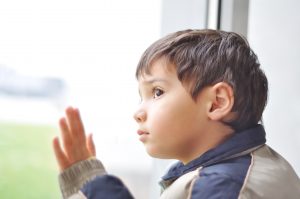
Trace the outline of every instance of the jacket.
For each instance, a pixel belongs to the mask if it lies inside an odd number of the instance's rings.
[[[175,163],[162,178],[160,185],[162,188],[161,199],[217,199],[221,198],[228,199],[270,199],[300,199],[300,179],[287,161],[272,149],[266,145],[265,132],[262,125],[256,125],[255,127],[236,133],[222,144],[206,152],[198,158],[185,165],[180,162]],[[78,163],[63,172],[59,177],[61,190],[64,198],[69,199],[131,199],[133,197],[129,191],[119,178],[106,173],[102,163],[96,159],[90,159]]]

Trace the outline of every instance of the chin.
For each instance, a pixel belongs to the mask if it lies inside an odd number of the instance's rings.
[[[154,158],[159,158],[160,157],[158,152],[156,148],[154,147],[148,146],[150,145],[145,145],[146,151],[148,154],[150,156]]]
[[[146,150],[149,155],[150,156],[154,158],[163,159],[173,159],[171,158],[158,149],[153,147],[146,146]]]

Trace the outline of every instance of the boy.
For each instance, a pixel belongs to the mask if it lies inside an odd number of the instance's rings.
[[[186,30],[171,34],[159,40],[150,46],[143,54],[137,68],[136,75],[138,80],[141,99],[140,107],[134,115],[139,127],[137,132],[149,155],[158,158],[178,159],[180,161],[173,165],[162,179],[160,183],[162,190],[161,198],[177,199],[181,198],[224,198],[228,199],[243,198],[300,198],[300,183],[298,177],[290,165],[266,144],[264,127],[260,124],[263,111],[267,101],[268,83],[255,54],[250,48],[246,40],[236,33],[211,30]],[[95,148],[91,136],[85,136],[84,129],[77,109],[69,107],[66,111],[66,119],[62,118],[60,122],[63,144],[63,150],[58,141],[58,137],[54,139],[53,144],[58,163],[62,171],[60,178],[61,190],[64,198],[93,199],[106,198],[132,198],[131,194],[118,178],[107,174],[101,162],[95,158]]]

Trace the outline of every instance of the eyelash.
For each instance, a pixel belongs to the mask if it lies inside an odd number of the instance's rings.
[[[153,88],[152,92],[154,100],[155,99],[159,97],[164,94],[164,91],[162,89],[156,87],[154,88]],[[156,93],[159,92],[159,94]]]

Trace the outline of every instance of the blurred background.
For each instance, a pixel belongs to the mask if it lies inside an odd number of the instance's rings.
[[[87,132],[93,132],[97,148],[97,155],[103,162],[110,173],[120,176],[137,199],[158,198],[160,189],[157,183],[168,167],[174,161],[151,159],[146,153],[136,134],[136,125],[132,117],[139,101],[135,76],[135,68],[142,53],[150,44],[162,36],[178,30],[190,28],[211,28],[237,32],[245,36],[256,53],[269,80],[270,87],[269,100],[264,116],[264,122],[267,133],[268,144],[285,157],[300,176],[300,159],[297,153],[300,149],[300,109],[298,105],[300,94],[300,69],[298,59],[300,55],[300,12],[300,2],[296,0],[129,0],[92,0],[88,1],[72,0],[55,0],[49,1],[27,0],[0,1],[0,179],[0,198],[56,199],[60,197],[57,177],[58,173],[52,152],[51,143],[53,137],[58,134],[57,122],[64,113],[65,106],[71,105],[80,108]]]

